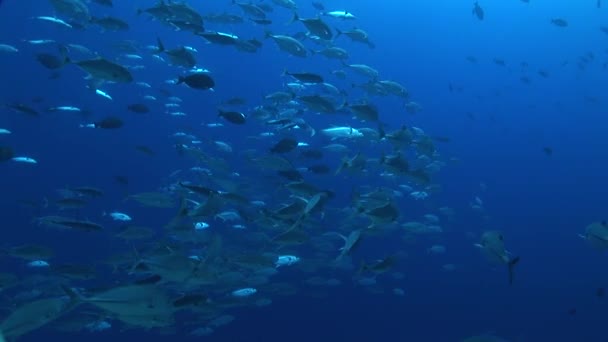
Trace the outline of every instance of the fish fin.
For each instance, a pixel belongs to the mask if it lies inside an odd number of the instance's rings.
[[[292,18],[287,24],[291,24],[295,22],[295,21],[299,21],[300,19],[297,13],[297,12],[294,11],[293,13],[293,17]]]
[[[165,48],[160,38],[158,36],[157,38],[157,52],[155,53],[161,53],[165,51]]]
[[[509,285],[512,285],[514,276],[514,269],[515,265],[517,265],[520,259],[520,257],[518,256],[509,261],[508,265],[509,279]]]
[[[62,284],[61,287],[62,289],[65,293],[70,299],[70,300],[73,304],[77,304],[82,302],[86,299],[78,292],[72,288],[68,286]]]

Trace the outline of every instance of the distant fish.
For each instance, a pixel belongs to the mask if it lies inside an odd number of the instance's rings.
[[[234,111],[225,111],[219,110],[218,116],[222,117],[228,121],[234,124],[238,124],[238,125],[247,123],[246,122],[246,117],[243,113]]]
[[[474,245],[484,251],[489,259],[489,260],[499,264],[505,264],[508,266],[509,280],[509,284],[512,285],[513,281],[513,275],[514,267],[519,263],[520,257],[511,257],[509,252],[505,248],[504,243],[504,239],[501,233],[497,231],[487,231],[482,234],[481,242]]]
[[[14,157],[10,159],[13,161],[22,163],[33,164],[37,164],[37,161],[34,159],[30,157],[20,156],[22,157]]]
[[[474,5],[472,12],[479,20],[484,20],[485,15],[484,11],[478,3],[479,2],[475,2]]]
[[[127,222],[132,220],[132,218],[127,214],[119,212],[112,212],[108,214],[104,212],[104,216],[108,215],[109,216],[114,220],[116,221],[120,221]]]
[[[568,26],[568,22],[564,19],[560,18],[553,18],[555,19],[551,19],[551,23],[556,26],[561,27],[566,27]]]

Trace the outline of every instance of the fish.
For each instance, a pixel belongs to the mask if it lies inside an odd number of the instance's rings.
[[[283,72],[283,76],[290,76],[296,79],[301,82],[308,83],[322,83],[324,82],[323,77],[317,74],[304,72],[305,73],[291,73],[286,70]]]
[[[298,144],[297,140],[290,138],[283,138],[273,146],[270,150],[271,153],[286,153],[290,152],[295,149],[298,145]]]
[[[218,116],[221,117],[234,124],[241,125],[246,123],[246,116],[242,112],[232,111],[224,111],[220,109],[219,111],[218,109]]]
[[[299,41],[291,36],[285,35],[274,35],[269,32],[266,32],[265,35],[266,38],[270,38],[276,43],[280,50],[284,51],[294,56],[303,58],[308,56],[308,51],[304,45]]]
[[[474,5],[472,12],[480,21],[484,20],[485,14],[483,9],[479,4],[478,2],[475,2]]]
[[[348,20],[353,20],[358,18],[350,12],[345,10],[336,10],[334,11],[328,11],[321,13],[325,16],[327,16],[339,19]]]
[[[123,120],[118,117],[114,116],[109,116],[104,118],[93,123],[93,128],[110,129],[116,129],[121,128],[124,124]]]
[[[42,327],[56,320],[78,306],[80,302],[75,296],[69,296],[69,298],[59,297],[53,297],[36,300],[22,305],[12,310],[10,314],[0,324],[0,328],[5,338],[14,340],[32,331]]]
[[[129,111],[140,114],[144,114],[149,112],[151,110],[150,109],[147,105],[140,103],[134,103],[129,105],[128,104],[127,108]]]
[[[289,9],[294,11],[297,9],[297,5],[295,1],[293,0],[272,0],[273,3],[284,8]],[[272,7],[269,8],[272,9]]]
[[[11,45],[5,44],[0,44],[0,52],[3,53],[16,53],[20,51],[15,47]]]
[[[55,17],[45,16],[38,16],[33,19],[43,20],[42,21],[50,22],[56,24],[60,26],[66,27],[71,29],[74,28],[71,24],[68,23],[61,19]]]
[[[238,6],[247,14],[253,17],[260,19],[265,19],[266,17],[266,13],[259,7],[251,2],[250,3],[238,2],[236,0],[232,0],[232,4],[234,4]]]
[[[334,127],[328,128],[321,130],[321,133],[333,139],[331,140],[342,138],[360,138],[364,136],[359,130],[355,128],[342,126],[343,127]]]
[[[112,212],[108,214],[104,213],[103,217],[104,216],[109,215],[112,219],[116,221],[120,221],[127,222],[132,220],[132,218],[127,214],[119,212]]]
[[[111,31],[127,31],[130,27],[128,23],[120,19],[113,17],[108,16],[99,18],[93,17],[88,21],[91,23],[99,26],[106,30]]]
[[[361,29],[357,28],[356,28],[349,31],[342,31],[338,29],[336,29],[337,35],[336,33],[336,37],[338,37],[342,35],[349,37],[352,41],[362,43],[367,45],[371,48],[375,48],[375,44],[370,41],[369,36],[367,32]]]
[[[205,31],[197,34],[205,39],[209,42],[214,44],[223,45],[236,45],[239,41],[239,37],[233,34],[223,32],[213,31]]]
[[[300,18],[296,12],[294,12],[291,23],[298,21],[303,23],[310,33],[321,38],[322,39],[330,41],[333,37],[333,34],[330,28],[324,21],[320,19],[320,17],[304,19],[306,18]]]
[[[296,256],[292,255],[281,255],[279,256],[278,256],[276,261],[275,263],[275,267],[278,268],[284,266],[290,266],[295,264],[299,262],[300,258]]]
[[[20,156],[16,156],[18,157],[12,157],[11,160],[16,162],[30,164],[37,164],[37,161],[34,159],[30,157]]]
[[[171,50],[166,50],[160,38],[157,38],[158,54],[164,53],[168,56],[169,60],[173,65],[180,66],[190,69],[195,67],[196,63],[196,59],[191,51],[182,46]]]
[[[50,267],[50,265],[47,261],[41,260],[34,260],[28,263],[27,262],[27,266],[33,268],[45,268]]]
[[[133,76],[127,68],[119,64],[110,61],[101,57],[99,57],[92,59],[77,61],[72,61],[70,58],[66,57],[65,64],[73,64],[77,66],[88,73],[90,77],[96,80],[113,82],[118,83],[129,83],[133,81]]]
[[[550,22],[554,25],[560,27],[566,27],[569,25],[567,21],[565,19],[561,18],[552,18]]]
[[[497,231],[487,231],[482,234],[481,242],[474,245],[483,250],[490,261],[501,264],[505,264],[508,266],[509,284],[512,285],[514,276],[514,267],[520,262],[520,257],[510,257],[509,252],[505,249],[503,235]]]
[[[203,90],[209,90],[214,88],[215,82],[212,77],[211,77],[205,73],[196,73],[185,76],[179,76],[176,84],[180,84],[185,83],[189,87],[194,89]]]
[[[592,247],[603,250],[608,248],[608,222],[604,221],[594,222],[587,226],[585,230],[585,235],[578,235],[588,242]]]
[[[251,296],[252,295],[257,293],[257,289],[249,287],[247,288],[243,288],[232,291],[232,293],[231,293],[234,297],[238,297],[242,298]]]
[[[64,229],[77,230],[79,231],[90,232],[103,230],[103,226],[93,222],[89,221],[83,221],[70,218],[66,217],[56,216],[45,216],[37,219],[38,223],[44,225]]]

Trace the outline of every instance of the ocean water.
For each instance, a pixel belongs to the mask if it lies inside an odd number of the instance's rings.
[[[129,23],[129,30],[113,32],[91,25],[83,29],[67,29],[33,17],[58,15],[48,0],[5,0],[0,7],[0,43],[15,46],[19,52],[0,52],[0,104],[0,127],[12,131],[0,137],[0,146],[10,146],[17,155],[35,158],[37,165],[7,161],[0,164],[2,235],[0,247],[6,249],[25,244],[39,244],[55,250],[51,265],[69,263],[95,265],[98,276],[86,281],[62,279],[60,283],[86,291],[127,285],[137,279],[124,270],[115,273],[103,261],[113,254],[167,241],[163,228],[175,215],[177,209],[147,208],[125,198],[130,194],[162,190],[176,195],[175,182],[198,180],[174,171],[211,166],[176,152],[174,132],[190,132],[198,138],[205,154],[222,159],[250,186],[241,194],[250,200],[263,199],[272,210],[294,199],[282,189],[289,181],[257,168],[246,155],[263,156],[283,136],[293,137],[315,149],[336,141],[349,146],[348,154],[326,154],[322,162],[331,168],[329,175],[304,174],[304,181],[336,194],[326,206],[326,215],[310,215],[318,238],[326,231],[366,229],[367,222],[345,229],[351,193],[384,187],[400,192],[402,183],[421,191],[428,189],[404,177],[386,178],[375,165],[367,172],[333,175],[342,157],[362,152],[371,160],[395,151],[389,142],[372,139],[333,141],[321,135],[320,129],[337,126],[378,128],[378,123],[360,121],[345,113],[319,114],[300,104],[302,118],[318,131],[314,137],[296,129],[263,139],[258,135],[274,129],[252,114],[265,95],[283,89],[290,79],[281,72],[314,72],[348,94],[345,106],[365,99],[376,105],[387,133],[404,126],[421,128],[429,137],[448,137],[434,142],[442,169],[432,175],[432,183],[440,186],[427,200],[415,201],[405,192],[391,199],[400,212],[396,222],[380,226],[351,254],[352,268],[330,267],[339,250],[326,253],[312,242],[283,248],[240,241],[231,245],[235,234],[253,234],[267,229],[255,222],[246,222],[247,230],[236,231],[211,216],[207,219],[224,241],[226,261],[239,252],[294,252],[302,259],[297,265],[282,267],[253,295],[273,300],[271,305],[244,304],[219,310],[217,316],[230,315],[235,319],[207,336],[191,336],[192,331],[210,322],[187,309],[176,313],[171,327],[147,329],[133,327],[89,305],[83,305],[20,337],[19,341],[195,340],[226,341],[461,341],[475,335],[493,335],[484,341],[606,341],[607,300],[602,291],[608,286],[606,253],[579,236],[590,223],[605,220],[608,187],[607,50],[608,4],[592,1],[507,0],[478,2],[485,14],[482,21],[472,13],[473,1],[454,0],[381,2],[325,0],[326,10],[347,10],[358,17],[352,21],[323,17],[333,31],[360,28],[368,32],[375,49],[339,36],[333,43],[349,51],[348,64],[362,63],[379,70],[381,80],[393,80],[407,87],[409,98],[369,95],[356,86],[369,80],[349,72],[345,81],[330,72],[344,67],[338,62],[317,55],[299,59],[280,50],[264,33],[293,34],[306,31],[303,23],[289,23],[292,11],[277,6],[267,17],[273,21],[266,28],[247,19],[241,24],[205,24],[206,28],[261,41],[264,45],[255,53],[240,52],[232,47],[210,44],[190,32],[178,31],[136,10],[156,6],[157,1],[118,1],[110,9],[92,1],[87,4],[94,17],[115,16]],[[150,83],[149,89],[130,83],[100,84],[113,100],[102,98],[86,87],[85,72],[74,65],[63,65],[56,76],[36,61],[35,53],[57,53],[57,44],[33,45],[25,40],[52,39],[61,44],[77,43],[112,61],[132,67],[134,81]],[[19,282],[0,291],[0,316],[3,320],[22,305],[37,299],[63,296],[52,269],[32,269],[22,259],[1,255],[1,272],[15,274]],[[213,90],[201,91],[165,82],[189,71],[159,60],[144,46],[155,45],[158,36],[169,50],[182,44],[196,48],[197,67],[208,69],[216,84]],[[521,259],[514,269],[514,283],[509,285],[506,265],[491,263],[476,246],[483,231],[501,230],[507,251]],[[59,211],[53,204],[58,189],[86,185],[101,189],[106,193],[80,210]],[[129,243],[112,236],[122,225],[101,214],[113,211],[127,212],[136,224],[158,231],[158,241]],[[55,230],[36,223],[40,216],[59,215],[102,223],[105,231],[86,233]],[[78,328],[59,332],[61,324],[89,311],[113,324],[111,328],[97,333]],[[216,116],[220,102],[238,96],[248,100],[240,109],[248,116],[246,125],[234,125]],[[389,271],[376,276],[374,285],[360,284],[360,265],[395,254],[399,259]],[[399,224],[421,220],[424,214],[439,215],[442,234],[405,234]],[[202,15],[227,12],[248,18],[240,8],[226,0],[188,1]],[[236,288],[217,283],[196,288],[218,303]],[[137,42],[142,60],[127,60],[111,45],[124,40]],[[79,127],[111,115],[124,119],[124,128],[109,130]],[[165,112],[166,95],[179,97],[185,117],[174,117]],[[296,0],[300,18],[314,18],[320,12],[308,1]],[[44,110],[64,104],[88,110],[89,115]],[[8,108],[19,102],[40,112],[34,117]],[[147,103],[151,112],[142,115],[126,110],[133,103]],[[312,165],[293,151],[284,156],[298,167]],[[340,285],[311,285],[312,277],[340,280]],[[178,284],[160,284],[173,297],[184,293]],[[403,106],[413,100],[423,107],[417,114],[408,113]],[[216,150],[213,140],[231,144],[232,154]],[[428,253],[432,245],[446,246],[445,254]],[[288,284],[294,290],[283,293],[271,285]],[[17,296],[40,289],[39,297],[28,299]],[[453,208],[453,217],[438,214],[441,207]],[[134,149],[143,145],[154,151],[153,157]],[[307,49],[322,49],[309,39],[302,40]],[[206,246],[180,241],[189,251]],[[70,58],[76,61],[86,58],[71,48]],[[565,28],[550,22],[557,17],[568,21]],[[471,207],[476,197],[484,204],[480,211]],[[128,177],[128,185],[116,183],[115,176]],[[211,128],[205,124],[223,122],[223,127]],[[156,101],[143,100],[144,95],[155,95]]]

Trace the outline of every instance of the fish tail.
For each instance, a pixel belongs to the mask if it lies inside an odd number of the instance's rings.
[[[157,39],[157,53],[160,53],[165,51],[165,48],[160,38],[158,36]]]
[[[343,33],[340,29],[336,28],[335,27],[336,33],[336,38],[343,34]]]
[[[367,271],[369,268],[369,266],[363,261],[358,269],[356,273],[357,276],[359,276],[363,273]]]
[[[75,303],[79,303],[84,301],[84,297],[81,294],[70,287],[62,284],[61,287],[65,294],[69,297],[71,302]]]
[[[508,262],[509,281],[510,286],[511,284],[512,286],[514,275],[514,270],[515,264],[516,266],[520,259],[520,257],[519,256],[512,259]]]
[[[176,84],[181,84],[185,82],[185,77],[182,76],[178,76],[178,78]]]
[[[299,21],[300,19],[297,13],[297,12],[294,11],[293,14],[293,16],[291,20],[288,24],[290,24],[294,22]]]

